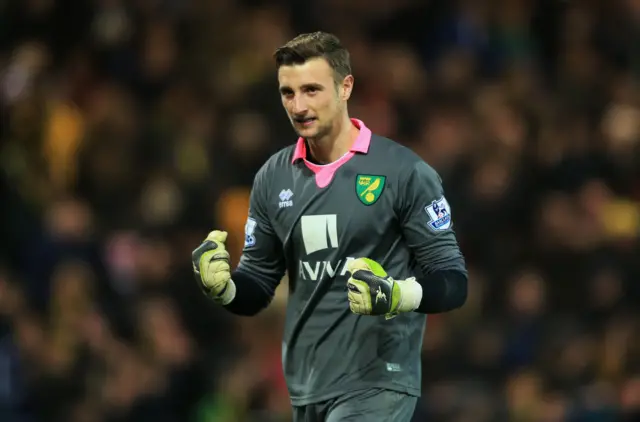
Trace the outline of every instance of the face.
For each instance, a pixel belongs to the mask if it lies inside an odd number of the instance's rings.
[[[341,119],[353,87],[353,78],[350,74],[337,84],[334,78],[334,72],[326,60],[322,58],[310,59],[303,64],[290,66],[281,66],[278,71],[278,78],[282,102],[296,132],[302,137],[309,139],[318,139],[330,134],[336,122]]]

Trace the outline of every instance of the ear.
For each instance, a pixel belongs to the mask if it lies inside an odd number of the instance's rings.
[[[344,101],[350,100],[349,99],[353,90],[354,83],[354,79],[353,75],[347,75],[342,81],[339,92],[340,92],[340,99]]]

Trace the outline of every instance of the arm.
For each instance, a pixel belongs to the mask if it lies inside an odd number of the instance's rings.
[[[250,206],[248,218],[245,228],[245,241],[242,255],[237,268],[232,273],[231,278],[236,287],[235,298],[224,307],[234,313],[242,315],[255,315],[269,305],[275,294],[276,289],[285,273],[285,265],[282,244],[271,224],[267,211],[266,201],[268,184],[263,167],[256,176],[250,198]]]
[[[432,168],[422,161],[415,164],[407,176],[403,178],[401,187],[402,191],[399,213],[403,234],[422,271],[422,275],[416,278],[417,285],[411,290],[417,305],[416,312],[425,313],[440,313],[461,307],[467,299],[467,273],[464,258],[459,248],[453,226],[450,207],[445,198],[440,178]]]
[[[231,277],[236,289],[234,297],[224,308],[235,314],[252,316],[268,306],[275,295],[275,291],[281,280],[285,271],[284,259],[282,253],[282,245],[267,219],[260,215],[259,207],[251,205],[245,231],[245,245],[238,267],[232,272]]]
[[[453,229],[449,206],[445,199],[440,179],[433,169],[422,161],[409,169],[408,174],[399,179],[399,192],[396,211],[399,217],[404,239],[420,267],[422,274],[403,280],[395,280],[389,276],[380,264],[368,258],[359,258],[349,262],[348,271],[352,274],[347,283],[350,308],[354,313],[364,315],[384,315],[389,319],[400,313],[415,312],[428,314],[445,312],[462,306],[467,298],[467,274],[464,259],[459,249]]]
[[[280,241],[273,229],[266,211],[265,200],[266,194],[265,189],[268,185],[263,183],[264,171],[262,170],[257,173],[251,193],[248,219],[245,228],[245,243],[238,267],[232,272],[229,267],[229,255],[225,248],[226,232],[212,231],[205,241],[192,254],[196,276],[206,294],[231,312],[240,315],[253,316],[269,305],[285,272],[285,265]]]

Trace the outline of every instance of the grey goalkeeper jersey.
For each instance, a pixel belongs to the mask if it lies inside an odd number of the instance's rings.
[[[410,150],[388,139],[375,135],[359,120],[351,119],[360,129],[360,134],[349,152],[334,164],[320,166],[306,161],[306,146],[303,140],[274,154],[257,173],[251,195],[249,215],[245,230],[245,245],[239,267],[265,283],[281,279],[286,270],[289,276],[289,296],[282,352],[284,372],[293,405],[303,405],[325,400],[355,389],[378,387],[420,396],[421,378],[420,356],[426,316],[415,312],[402,314],[390,320],[382,316],[359,316],[350,312],[346,289],[348,261],[360,257],[368,257],[380,263],[392,278],[401,279],[422,275],[440,269],[466,269],[452,226],[451,214],[437,173]]]

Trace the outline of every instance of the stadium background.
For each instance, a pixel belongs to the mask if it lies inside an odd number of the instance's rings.
[[[287,421],[290,408],[279,365],[284,286],[270,309],[255,319],[237,319],[211,305],[198,290],[190,271],[190,253],[212,227],[229,229],[232,257],[238,259],[250,185],[256,170],[271,153],[296,140],[279,102],[271,54],[274,48],[300,32],[321,29],[337,33],[351,51],[357,86],[349,111],[376,131],[411,146],[442,174],[470,272],[470,297],[463,310],[430,318],[424,348],[424,392],[414,421],[571,421],[608,422],[638,417],[640,406],[639,242],[640,158],[640,1],[634,0],[527,1],[329,0],[302,1],[170,0],[0,0],[1,203],[0,256],[0,420],[10,422],[175,422],[238,422]]]

